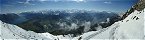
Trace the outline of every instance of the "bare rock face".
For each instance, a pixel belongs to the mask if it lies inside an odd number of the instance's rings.
[[[144,9],[145,7],[145,0],[140,0],[138,3],[133,6],[134,9],[140,11]]]
[[[138,3],[136,3],[133,7],[132,5],[132,9],[131,7],[122,17],[121,20],[125,19],[128,15],[129,15],[135,10],[140,11],[144,9],[145,7],[145,0],[139,0]]]

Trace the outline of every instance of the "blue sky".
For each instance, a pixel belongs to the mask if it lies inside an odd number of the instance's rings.
[[[105,11],[120,12],[118,13],[123,12],[124,12],[130,8],[130,7],[136,3],[137,3],[137,0],[1,0],[1,4],[0,2],[1,6],[1,10],[2,8],[1,12],[4,13],[9,13],[14,12],[15,13],[29,11],[37,11],[41,10],[54,9],[54,10],[61,9],[65,10],[66,9],[73,9],[86,10],[90,10],[101,11]]]

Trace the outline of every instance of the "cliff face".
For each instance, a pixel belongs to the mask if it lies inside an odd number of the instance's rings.
[[[133,7],[132,5],[132,9],[131,7],[122,17],[121,20],[125,19],[125,18],[133,12],[134,12],[134,10],[140,11],[144,9],[145,7],[145,0],[139,0],[138,3],[136,3]]]

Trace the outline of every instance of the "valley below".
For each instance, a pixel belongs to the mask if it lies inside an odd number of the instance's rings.
[[[0,14],[1,15],[0,18],[1,16],[0,20],[2,20],[4,22],[17,25],[22,28],[29,31],[33,31],[39,33],[43,33],[48,32],[54,35],[60,35],[73,34],[75,36],[80,35],[86,32],[92,31],[96,31],[100,29],[105,28],[111,25],[115,22],[120,20],[121,18],[117,13],[113,12],[102,11],[102,12],[91,11],[83,10],[45,10],[41,11],[37,11],[25,12],[19,13],[15,14],[17,13]]]

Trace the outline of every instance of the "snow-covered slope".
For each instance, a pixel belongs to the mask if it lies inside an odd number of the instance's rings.
[[[38,34],[32,31],[26,31],[21,28],[18,27],[18,26],[5,23],[4,24],[1,20],[0,22],[0,31],[1,29],[0,34],[1,32],[0,37],[2,39],[24,39],[22,40],[31,39],[42,39],[40,40],[44,39],[47,40],[51,40],[51,38],[46,38],[45,36],[41,35]]]
[[[144,12],[145,10],[141,11],[137,11],[135,10],[134,12],[130,14],[127,18],[122,21],[124,22],[120,22],[120,24],[118,25],[120,25],[115,31],[114,38],[119,39],[121,38],[126,39],[126,38],[129,39],[143,39],[144,35],[143,37],[144,33],[144,30],[143,32],[144,28],[144,15],[145,13]]]
[[[139,11],[135,10],[135,11],[128,16],[128,17],[121,21],[115,23],[109,27],[98,31],[94,31],[86,33],[83,34],[83,35],[73,38],[76,39],[82,39],[86,40],[91,39],[92,40],[93,39],[97,40],[95,39],[139,39],[143,40],[145,36],[144,33],[145,32],[144,28],[144,24],[145,20],[144,21],[145,16],[144,18],[145,10],[145,9],[141,11]]]

